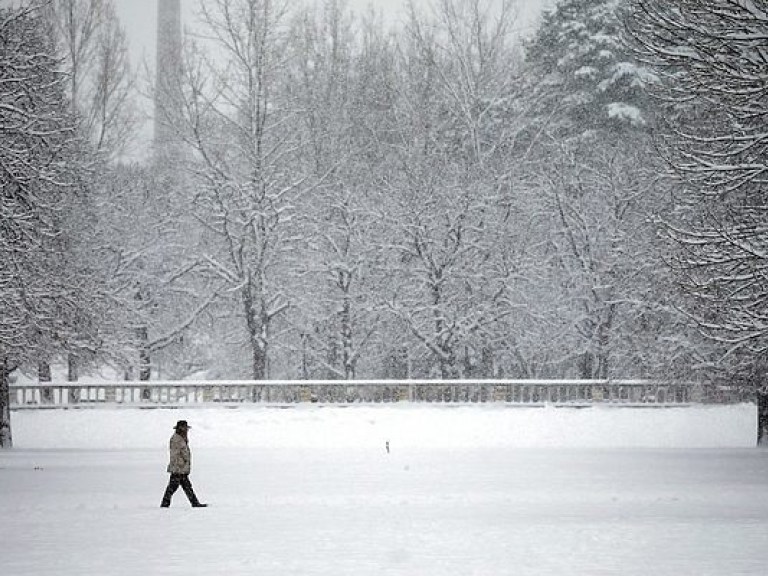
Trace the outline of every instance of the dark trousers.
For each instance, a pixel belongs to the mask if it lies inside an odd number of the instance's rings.
[[[170,506],[172,496],[177,490],[181,486],[189,501],[194,506],[199,505],[199,502],[195,494],[188,474],[171,474],[169,482],[162,500],[161,506],[166,507]]]

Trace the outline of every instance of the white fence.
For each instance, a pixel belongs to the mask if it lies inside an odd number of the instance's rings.
[[[92,383],[62,382],[10,385],[10,397],[12,409],[104,407],[114,406],[163,407],[205,405],[240,405],[246,403],[292,404],[306,402],[344,404],[363,402],[370,403],[413,402],[467,403],[493,402],[522,405],[590,406],[595,405],[660,407],[698,403],[735,403],[753,400],[748,395],[727,387],[696,383],[668,383],[634,380],[366,380],[349,381],[327,380],[273,381],[127,381]]]

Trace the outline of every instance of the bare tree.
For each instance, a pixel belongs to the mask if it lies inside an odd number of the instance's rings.
[[[375,201],[371,173],[372,164],[370,130],[366,127],[373,104],[360,94],[367,89],[361,78],[370,55],[361,54],[352,32],[354,21],[340,0],[328,0],[321,9],[308,9],[295,21],[295,77],[308,145],[306,159],[316,185],[302,203],[301,218],[305,244],[296,261],[298,292],[294,298],[300,305],[295,321],[301,349],[303,373],[321,373],[332,378],[353,379],[357,374],[358,365],[380,325],[375,276],[378,245],[375,241]]]
[[[764,3],[729,0],[682,1],[671,4],[654,0],[632,0],[626,19],[631,39],[639,56],[651,67],[656,77],[650,88],[663,104],[665,121],[660,127],[659,147],[668,161],[673,177],[675,211],[664,216],[667,230],[676,247],[675,266],[681,286],[692,297],[686,309],[705,333],[723,345],[735,363],[753,367],[763,365],[768,343],[768,314],[766,307],[768,260],[765,250],[767,235],[768,140],[765,128],[768,116],[765,94],[768,77],[768,12]]]
[[[181,82],[181,116],[175,128],[194,151],[195,160],[188,165],[198,188],[192,208],[209,241],[201,256],[208,272],[225,282],[231,295],[237,297],[239,310],[236,315],[244,324],[250,359],[250,374],[255,380],[267,377],[273,321],[290,306],[278,275],[292,235],[290,224],[296,200],[306,180],[296,160],[301,144],[296,137],[296,113],[283,77],[286,68],[289,3],[264,0],[217,0],[200,4],[202,30],[217,55],[206,57],[201,48],[189,47],[186,53]]]
[[[515,95],[516,64],[512,26],[514,13],[506,1],[496,13],[487,2],[478,1],[463,3],[446,0],[437,4],[431,14],[420,13],[413,4],[401,51],[397,84],[398,98],[393,109],[397,139],[389,142],[390,166],[382,183],[388,199],[386,221],[395,235],[390,235],[390,265],[398,271],[390,305],[394,314],[409,326],[409,330],[426,353],[425,365],[418,369],[448,379],[473,372],[471,356],[490,355],[487,334],[489,326],[507,314],[497,305],[504,291],[504,280],[490,274],[498,250],[494,243],[499,237],[495,210],[509,175],[509,156],[516,131],[516,120],[511,103]]]
[[[105,183],[111,180],[111,168],[110,163],[127,150],[136,125],[132,98],[133,78],[128,61],[127,40],[118,20],[112,0],[63,0],[42,4],[41,9],[47,23],[50,37],[55,43],[60,62],[67,75],[67,95],[71,112],[78,121],[78,132],[87,142],[87,152],[91,168],[90,173],[78,182],[77,206],[69,210],[69,225],[76,240],[71,247],[72,254],[82,266],[91,270],[93,294],[99,308],[106,313],[113,303],[108,294],[111,279],[101,260],[93,258],[101,245],[118,242],[123,236],[108,236],[100,226],[103,219],[102,206],[110,200],[104,197]],[[89,351],[75,349],[74,345],[68,356],[68,379],[77,380],[79,367],[91,355]],[[43,358],[39,370],[39,380],[51,380],[50,358]],[[104,339],[109,337],[102,330]]]
[[[66,105],[65,76],[59,69],[54,46],[45,30],[44,22],[37,7],[23,6],[0,11],[0,181],[0,314],[3,319],[0,336],[0,446],[11,446],[8,380],[10,373],[21,365],[37,362],[53,354],[65,352],[61,343],[85,337],[90,314],[88,296],[82,288],[87,285],[87,271],[73,264],[69,248],[72,238],[66,224],[71,201],[84,174],[76,124]]]
[[[562,311],[572,324],[573,338],[570,344],[570,357],[577,360],[579,376],[583,378],[607,378],[617,374],[649,375],[657,367],[650,362],[644,366],[633,360],[639,356],[648,357],[643,347],[629,345],[635,332],[644,330],[638,318],[651,318],[662,310],[653,287],[663,277],[658,269],[663,269],[658,253],[653,215],[659,195],[656,182],[650,173],[639,169],[649,161],[643,151],[643,139],[635,139],[635,151],[615,147],[610,151],[598,145],[588,152],[561,143],[559,154],[550,156],[549,165],[545,172],[547,207],[551,215],[554,279],[560,287]],[[661,329],[654,337],[661,338],[666,331]]]
[[[136,127],[136,116],[132,101],[133,78],[128,57],[127,39],[118,19],[112,0],[58,0],[45,5],[46,14],[68,73],[68,82],[71,105],[80,118],[82,132],[87,135],[94,149],[106,159],[113,159],[125,151],[131,140]]]
[[[656,176],[660,166],[650,136],[658,111],[642,87],[654,75],[623,45],[619,3],[602,0],[563,0],[546,17],[527,49],[531,85],[530,128],[532,151],[538,165],[534,169],[550,230],[551,251],[545,264],[559,295],[551,305],[564,324],[561,369],[585,378],[606,378],[616,374],[642,376],[661,372],[684,352],[676,346],[660,345],[683,322],[670,320],[672,307],[658,286],[664,285],[662,251],[652,218],[662,208],[665,189]],[[654,326],[657,341],[636,336]]]

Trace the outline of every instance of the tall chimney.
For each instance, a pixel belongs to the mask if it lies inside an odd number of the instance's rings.
[[[181,17],[180,0],[158,0],[156,58],[156,70],[154,108],[154,139],[155,155],[157,159],[173,153],[177,147],[177,139],[170,124],[178,115],[179,111],[178,95],[181,66]]]

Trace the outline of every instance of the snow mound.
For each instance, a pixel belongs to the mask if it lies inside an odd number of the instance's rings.
[[[387,441],[393,446],[423,448],[571,447],[710,448],[751,447],[756,443],[757,411],[753,404],[664,408],[640,408],[594,407],[581,409],[548,407],[539,408],[498,405],[382,405],[328,406],[306,405],[282,408],[255,405],[241,408],[137,409],[26,410],[13,413],[14,446],[24,449],[140,449],[165,447],[177,419],[187,419],[192,426],[191,440],[196,447],[330,448],[383,447]]]

